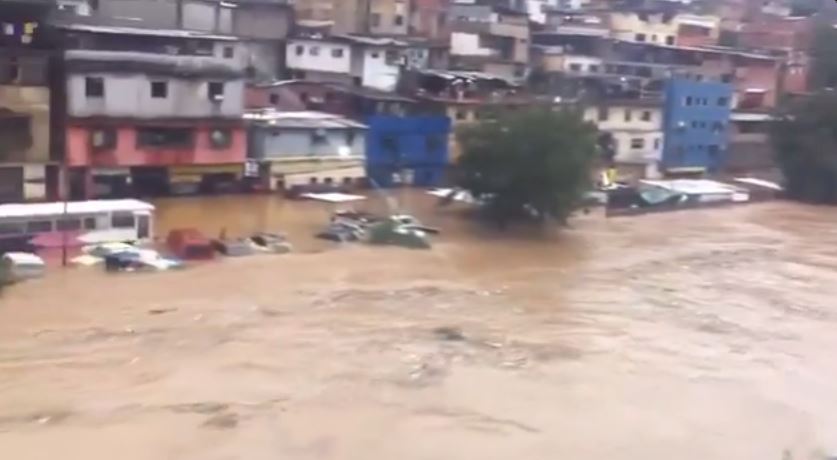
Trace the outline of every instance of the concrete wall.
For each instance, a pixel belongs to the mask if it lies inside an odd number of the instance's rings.
[[[673,18],[668,21],[663,21],[663,14],[651,14],[647,15],[647,19],[643,20],[638,13],[632,12],[613,12],[608,16],[613,38],[629,41],[639,41],[636,34],[643,34],[645,38],[644,42],[662,44],[666,44],[668,39],[676,42],[679,25]]]
[[[182,2],[182,27],[186,29],[209,32],[216,32],[216,5],[199,0],[193,1],[186,0]]]
[[[31,140],[29,147],[23,150],[10,151],[6,150],[0,152],[0,162],[29,163],[48,162],[50,158],[50,140],[51,136],[50,119],[50,93],[49,89],[42,87],[19,86],[9,85],[0,85],[0,109],[8,109],[14,112],[28,116],[30,129],[29,136]],[[0,146],[5,145],[0,138]]]
[[[300,157],[340,157],[340,147],[349,147],[350,156],[363,157],[365,153],[365,130],[353,128],[325,129],[325,142],[313,142],[316,129],[285,128],[277,127],[251,127],[248,156],[255,159],[266,160]],[[355,134],[352,143],[348,142],[349,131]]]
[[[178,14],[177,3],[173,1],[157,0],[99,0],[99,15],[107,19],[109,23],[126,26],[138,26],[174,29],[178,27]]]
[[[74,117],[92,117],[97,116],[139,118],[171,118],[188,117],[192,118],[215,117],[239,118],[242,114],[244,105],[244,80],[224,81],[224,100],[220,102],[211,101],[208,96],[208,80],[198,80],[177,79],[165,76],[153,76],[138,74],[89,73],[91,74],[70,74],[67,79],[67,114]],[[102,98],[90,98],[85,95],[85,77],[101,77],[104,81],[105,92]],[[168,94],[166,98],[151,98],[151,81],[164,81],[168,83]]]
[[[287,7],[273,5],[245,4],[234,10],[233,31],[236,35],[247,38],[270,40],[283,40],[288,36],[293,25],[293,10]]]
[[[409,5],[407,0],[370,0],[370,17],[376,14],[380,22],[376,25],[370,20],[370,33],[380,35],[406,35],[409,29],[410,17]],[[400,17],[400,24],[396,21]]]
[[[607,119],[601,120],[599,116],[600,112],[600,107],[589,107],[585,109],[583,116],[584,120],[596,125],[599,130],[611,133],[615,144],[615,159],[616,163],[650,164],[658,162],[661,158],[664,144],[662,125],[663,125],[663,112],[661,107],[650,107],[619,105],[607,107]],[[648,116],[648,121],[642,118]]]
[[[241,52],[244,68],[252,68],[255,73],[253,76],[256,81],[271,81],[280,79],[285,63],[284,57],[285,47],[283,43],[276,41],[249,41],[240,43]]]
[[[450,52],[452,55],[469,56],[493,56],[498,54],[495,50],[481,45],[480,35],[476,33],[460,32],[452,32],[450,39]]]
[[[362,80],[362,86],[377,89],[384,91],[393,91],[398,81],[400,73],[400,68],[397,62],[388,63],[386,57],[386,50],[382,48],[367,48],[364,52],[364,60]]]
[[[289,69],[306,70],[335,73],[351,73],[351,60],[352,52],[351,47],[347,44],[314,40],[306,40],[296,39],[287,41],[286,50],[286,61]],[[338,57],[333,55],[332,51],[337,49],[342,50],[342,55]],[[316,55],[312,54],[312,48],[318,50]]]
[[[97,127],[96,125],[83,124],[71,124],[66,129],[66,153],[68,166],[97,166],[102,167],[151,166],[244,163],[246,155],[246,134],[243,127],[223,125],[231,131],[231,146],[224,148],[214,148],[210,142],[210,132],[217,126],[207,123],[184,125],[194,129],[194,145],[190,148],[142,148],[137,145],[137,131],[135,125],[122,124],[116,127],[117,143],[114,149],[106,151],[93,151],[90,145],[91,130]],[[167,127],[171,124],[162,124],[161,127]]]

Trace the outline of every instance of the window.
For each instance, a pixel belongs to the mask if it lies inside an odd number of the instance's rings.
[[[717,100],[717,105],[720,107],[725,107],[729,105],[729,98],[725,97],[719,97]]]
[[[646,40],[646,34],[641,33],[637,33],[635,36],[635,41],[640,42],[645,42]]]
[[[638,149],[643,149],[645,145],[644,139],[642,138],[632,138],[630,144],[631,149],[637,150]]]
[[[600,67],[599,65],[591,64],[588,67],[589,72],[593,73],[597,73],[600,71]]]
[[[269,100],[270,104],[275,105],[279,103],[280,98],[279,94],[273,93],[272,92],[269,96]]]
[[[114,228],[135,228],[135,219],[134,215],[130,213],[120,212],[114,212],[111,217],[111,226]]]
[[[163,81],[150,81],[151,95],[152,98],[167,98],[168,92],[167,82]]]
[[[95,218],[93,217],[85,217],[83,220],[83,226],[85,230],[93,230],[97,228],[97,223]]]
[[[90,137],[89,136],[90,145],[93,151],[101,151],[114,149],[117,145],[117,134],[115,128],[111,127],[100,127],[91,129],[89,133]]]
[[[24,232],[25,227],[23,223],[0,223],[0,235],[13,235],[25,233]]]
[[[708,145],[707,148],[708,153],[712,161],[717,161],[720,151],[720,149],[718,145]]]
[[[224,93],[224,82],[209,82],[207,90],[208,99],[212,101],[222,101]]]
[[[661,139],[659,138],[655,138],[654,141],[654,148],[655,150],[659,150],[661,145]]]
[[[625,109],[624,116],[625,123],[626,122],[631,122],[632,120],[632,111],[629,109]]]
[[[400,56],[398,52],[394,50],[387,50],[385,53],[385,60],[388,65],[398,65],[400,62]]]
[[[643,121],[649,122],[652,121],[652,112],[647,110],[642,112],[641,119]]]
[[[100,98],[104,97],[104,82],[103,78],[99,77],[85,77],[85,94],[87,98]]]
[[[304,54],[305,48],[303,45],[296,45],[295,49],[295,53],[297,56],[301,56]]]
[[[694,129],[698,128],[699,123],[698,122],[693,120],[691,123],[691,127]]]
[[[372,59],[378,59],[380,57],[380,53],[378,52],[373,52],[369,54]]]
[[[156,127],[141,127],[137,129],[137,147],[142,148],[192,148],[194,133],[192,129],[188,128]]]
[[[215,128],[210,131],[209,135],[209,139],[211,147],[215,149],[225,149],[230,147],[232,143],[232,136],[230,130],[226,128]]]
[[[321,129],[317,129],[317,130],[311,133],[311,144],[314,145],[327,144],[327,139],[325,131]]]
[[[60,219],[56,221],[56,230],[61,231],[73,231],[81,229],[81,220],[76,218],[68,218],[66,219]]]
[[[36,233],[49,232],[53,231],[53,222],[49,220],[42,221],[31,221],[26,224],[26,233],[31,234]]]
[[[352,146],[354,144],[356,135],[354,131],[350,129],[346,131],[346,143],[348,146]]]
[[[370,18],[370,22],[372,27],[379,27],[381,22],[381,15],[378,13],[372,13]]]
[[[687,106],[692,106],[693,102],[693,98],[691,96],[687,96],[684,100],[684,105]]]
[[[455,118],[458,120],[465,120],[467,117],[467,115],[465,111],[463,110],[456,110],[455,114]]]
[[[309,48],[309,54],[312,56],[318,56],[320,51],[320,47],[318,46],[311,46],[311,48]]]
[[[569,69],[574,72],[579,72],[583,69],[582,68],[581,64],[577,63],[572,63],[569,65]]]
[[[658,36],[655,34],[651,36],[651,41],[655,43],[659,42],[658,41]]]
[[[604,121],[608,120],[609,116],[609,111],[607,107],[602,106],[598,108],[598,112],[597,117],[599,121]]]
[[[725,126],[723,122],[722,122],[717,121],[713,123],[712,128],[713,132],[714,132],[718,133],[723,131]]]
[[[233,46],[224,46],[223,49],[223,57],[229,59],[229,58],[233,58],[235,53],[234,48]]]
[[[395,15],[394,22],[395,25],[398,26],[403,26],[404,22],[404,17],[401,15]]]
[[[334,48],[331,50],[331,54],[333,58],[342,58],[344,54],[344,52],[343,48]]]
[[[666,39],[666,44],[669,45],[674,45],[675,43],[675,37],[673,36],[667,36]]]

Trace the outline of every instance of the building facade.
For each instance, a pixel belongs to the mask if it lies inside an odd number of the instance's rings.
[[[322,38],[304,37],[290,39],[287,43],[287,65],[294,78],[325,82],[331,82],[386,91],[394,91],[401,75],[402,69],[410,65],[424,66],[428,63],[429,51],[422,46],[413,47],[406,42],[389,38],[364,37],[343,35]]]
[[[244,103],[244,69],[235,55],[240,43],[233,37],[176,31],[69,25],[64,27],[66,82],[66,163],[70,167],[69,190],[73,198],[191,192],[198,190],[210,190],[233,185],[242,175],[246,152],[245,131],[242,118]]]
[[[60,95],[53,91],[51,77],[57,74],[60,70],[57,60],[58,41],[51,35],[46,23],[47,5],[23,1],[0,1],[0,15],[3,28],[0,38],[0,202],[35,201],[53,199],[57,196],[59,179],[60,139],[53,135],[58,123],[54,120],[60,111],[55,101]]]
[[[732,85],[726,83],[676,78],[666,84],[664,122],[664,145],[662,157],[662,167],[665,172],[673,174],[680,173],[713,172],[721,168],[727,155],[728,145],[728,136],[733,90]]]
[[[442,182],[449,164],[448,139],[451,132],[451,122],[447,116],[395,116],[377,115],[365,118],[369,129],[367,136],[366,167],[369,180],[379,187],[388,187],[401,183],[424,187],[437,186]]]
[[[596,125],[599,131],[610,135],[614,156],[613,160],[620,177],[626,179],[655,178],[659,176],[664,142],[662,100],[625,99],[600,100],[596,105],[587,107],[584,112],[584,120]]]
[[[259,176],[264,186],[272,190],[286,190],[296,186],[319,184],[338,186],[356,186],[365,180],[364,158],[366,147],[366,125],[337,115],[311,111],[293,112],[279,112],[268,110],[250,112],[245,117],[248,122],[248,158],[258,164]]]
[[[456,69],[487,72],[509,79],[520,81],[526,78],[529,61],[530,35],[528,15],[523,11],[490,5],[474,4],[453,4],[450,11],[451,23],[450,52],[451,66]]]

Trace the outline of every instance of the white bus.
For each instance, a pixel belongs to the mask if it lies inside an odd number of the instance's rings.
[[[96,200],[65,203],[60,202],[21,204],[0,204],[0,240],[30,238],[40,235],[65,232],[70,233],[76,238],[76,243],[93,244],[112,242],[151,240],[153,236],[153,223],[152,218],[154,207],[151,203],[131,199],[119,200]]]

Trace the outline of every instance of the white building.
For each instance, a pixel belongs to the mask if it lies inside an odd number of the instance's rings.
[[[662,159],[663,139],[663,110],[660,101],[632,100],[608,100],[597,106],[588,106],[584,112],[584,120],[596,125],[600,131],[610,133],[613,139],[617,169],[621,175],[636,178],[654,178],[659,176],[659,163]]]
[[[295,77],[318,81],[330,81],[393,92],[399,79],[402,67],[407,64],[420,65],[427,62],[427,51],[420,48],[412,47],[406,42],[388,38],[378,38],[344,35],[324,38],[296,38],[288,40],[286,52],[287,67],[293,72]]]

